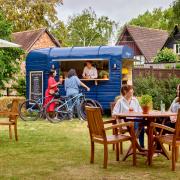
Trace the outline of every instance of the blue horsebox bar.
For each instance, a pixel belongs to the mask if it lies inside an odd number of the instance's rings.
[[[67,58],[69,59],[52,59],[52,61],[57,62],[62,61],[60,62],[67,61],[93,61],[91,60],[95,61],[98,61],[107,60],[107,58],[102,59],[104,58],[97,58],[99,59],[95,58],[97,59],[92,58],[86,59],[78,59],[80,58],[76,59],[71,59]]]
[[[130,47],[126,46],[95,46],[93,47],[74,47],[56,48],[58,47],[38,49],[30,51],[26,59],[26,94],[28,98],[31,97],[32,90],[37,91],[37,89],[41,89],[43,91],[36,92],[38,96],[32,96],[36,99],[39,98],[39,93],[41,92],[44,98],[45,91],[48,86],[48,82],[49,72],[53,65],[58,71],[61,70],[63,65],[68,67],[62,71],[68,71],[70,67],[76,68],[78,63],[80,64],[77,70],[79,70],[79,73],[81,76],[85,61],[94,61],[97,65],[99,73],[102,70],[108,71],[109,75],[108,79],[99,79],[87,80],[82,79],[87,85],[91,87],[91,91],[85,93],[87,98],[91,98],[98,101],[102,105],[103,109],[110,109],[110,102],[113,102],[116,96],[119,96],[123,80],[125,74],[122,74],[123,63],[127,60],[134,61],[134,55],[133,51]],[[31,73],[35,71],[39,71],[43,72],[42,77],[37,73],[32,77]],[[61,84],[60,91],[63,96],[65,93],[63,84],[62,86]],[[98,80],[98,86],[95,85]],[[98,61],[100,62],[98,67]],[[130,74],[132,78],[132,74],[130,73]],[[39,85],[37,88],[37,84]]]

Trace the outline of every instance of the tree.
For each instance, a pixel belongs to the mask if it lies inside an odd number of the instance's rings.
[[[21,54],[23,54],[23,50],[22,50],[18,48],[0,48],[0,89],[2,89],[5,87],[5,83],[9,82],[9,80],[12,80],[16,78],[14,75],[19,71],[19,63],[18,59],[19,59]],[[10,39],[12,31],[12,25],[7,21],[6,21],[4,16],[2,12],[0,12],[0,38],[5,39]]]
[[[52,34],[57,38],[61,45],[61,46],[66,47],[70,45],[68,40],[69,36],[69,35],[67,27],[62,21],[58,21],[53,27],[51,31]]]
[[[102,16],[98,18],[95,13],[90,7],[89,9],[87,9],[83,10],[81,14],[74,15],[70,17],[69,16],[69,21],[65,29],[65,33],[67,38],[63,39],[67,42],[62,42],[70,46],[87,46],[100,45],[104,45],[108,44],[108,41],[111,36],[113,32],[113,27],[115,27],[116,23],[105,16]],[[60,32],[64,31],[63,30],[62,25],[60,28]],[[57,33],[58,29],[56,29]],[[57,38],[60,39],[60,37]]]
[[[62,2],[62,0],[53,0],[49,1],[39,0],[34,1],[34,0],[7,0],[0,0],[1,7],[0,8],[4,13],[6,16],[6,20],[7,20],[13,24],[13,30],[14,32],[21,31],[38,28],[43,27],[49,27],[58,19],[57,17],[57,13],[55,8],[58,4]]]
[[[180,26],[180,0],[175,0],[173,3],[172,9],[173,7],[174,17],[173,15],[174,19],[175,24],[179,24]]]
[[[155,9],[151,12],[147,11],[143,14],[138,16],[137,18],[133,18],[128,24],[135,25],[143,27],[153,28],[155,29],[159,29],[171,31],[174,27],[173,13],[173,9],[171,7],[163,11],[161,8],[157,8]]]

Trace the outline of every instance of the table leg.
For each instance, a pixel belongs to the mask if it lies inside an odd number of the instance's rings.
[[[136,138],[135,144],[136,146],[136,147],[139,152],[136,154],[145,155],[146,155],[145,152],[145,150],[141,148],[141,147],[138,142]],[[128,157],[133,154],[133,151],[132,144],[131,144],[126,153],[122,160],[125,161],[127,158]],[[142,127],[138,128],[138,129],[135,134],[137,138],[138,136],[139,138],[139,135],[142,129]],[[129,132],[129,129],[128,130]]]
[[[148,161],[148,165],[151,165],[152,163],[153,149],[153,130],[154,129],[150,128],[150,123],[155,121],[155,118],[149,118],[149,120],[147,122],[147,128],[148,142],[148,155],[147,159]]]

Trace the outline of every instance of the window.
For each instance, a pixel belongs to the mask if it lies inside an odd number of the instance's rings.
[[[134,56],[134,60],[135,59],[139,61],[135,61],[134,64],[135,65],[143,65],[145,62],[145,57],[142,55],[136,55],[138,56]]]
[[[65,75],[66,77],[68,71],[72,68],[76,70],[77,74],[77,75],[80,79],[84,77],[82,77],[83,71],[83,70],[86,64],[85,60],[80,60],[76,59],[78,60],[74,60],[70,61],[72,60],[64,61],[60,62],[60,70],[65,78]],[[96,60],[92,59],[94,60],[90,60],[93,66],[97,69],[98,73],[98,79],[100,78],[101,80],[100,73],[102,70],[107,72],[109,75],[109,61],[107,60]]]
[[[180,44],[174,44],[174,52],[179,55],[180,55]]]

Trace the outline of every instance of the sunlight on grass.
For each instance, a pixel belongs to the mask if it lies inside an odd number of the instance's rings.
[[[103,169],[103,145],[95,145],[95,163],[90,165],[89,160],[90,150],[89,139],[89,135],[86,122],[83,123],[77,120],[69,121],[65,121],[58,124],[54,124],[41,120],[33,122],[24,122],[20,120],[18,126],[19,142],[11,141],[9,140],[7,127],[1,127],[0,132],[0,149],[0,179],[36,179],[40,180],[49,179],[154,179],[180,179],[180,163],[177,163],[177,168],[176,172],[171,172],[170,168],[171,162],[166,160],[163,156],[158,157],[153,160],[153,167],[148,167],[145,163],[147,158],[138,156],[137,161],[137,166],[133,168],[131,157],[130,157],[124,162],[115,162],[115,154],[110,144],[109,147],[109,154],[108,169]],[[128,148],[128,144],[124,144],[124,152]]]

